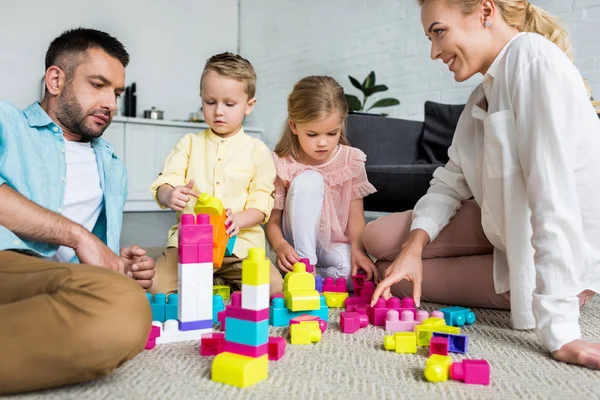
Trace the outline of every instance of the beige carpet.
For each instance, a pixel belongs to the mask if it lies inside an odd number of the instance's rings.
[[[432,384],[424,380],[423,373],[427,348],[420,348],[418,355],[402,355],[385,351],[382,346],[385,331],[372,325],[352,335],[344,335],[339,329],[339,310],[331,310],[330,324],[320,343],[307,346],[287,346],[284,358],[277,362],[270,362],[269,378],[253,387],[243,390],[215,383],[210,380],[211,358],[199,357],[199,344],[193,342],[165,345],[143,353],[109,377],[94,382],[12,398],[27,399],[247,399],[255,398],[266,399],[391,399],[408,398],[431,399],[600,399],[600,373],[555,362],[540,348],[533,333],[514,331],[509,328],[509,313],[489,310],[475,310],[478,320],[473,326],[463,329],[470,339],[469,358],[486,358],[492,366],[492,383],[489,387],[468,385],[458,382]],[[600,342],[600,298],[597,297],[584,308],[581,318],[583,334],[587,340]],[[286,328],[272,328],[271,335],[286,335]],[[464,358],[453,354],[454,359]]]

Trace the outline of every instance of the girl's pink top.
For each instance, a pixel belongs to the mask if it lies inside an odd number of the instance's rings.
[[[337,153],[330,160],[323,164],[315,166],[306,165],[298,162],[290,155],[282,158],[273,153],[273,157],[276,169],[274,209],[284,210],[287,191],[291,183],[297,175],[307,170],[315,170],[323,176],[325,186],[323,206],[319,223],[318,241],[322,248],[329,251],[331,243],[350,242],[345,234],[348,222],[351,200],[362,198],[377,191],[368,181],[365,169],[366,156],[361,150],[345,145],[339,145]]]

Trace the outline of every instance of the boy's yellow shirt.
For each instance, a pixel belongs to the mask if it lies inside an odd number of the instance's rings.
[[[243,129],[230,138],[222,138],[208,129],[202,132],[187,134],[179,141],[167,157],[162,171],[150,187],[154,199],[161,208],[166,208],[158,202],[157,195],[158,188],[165,183],[174,187],[184,185],[193,179],[194,183],[193,190],[199,193],[206,193],[221,200],[225,208],[231,208],[235,214],[251,207],[262,211],[265,215],[264,223],[269,219],[273,205],[274,183],[276,172],[271,152],[263,142],[246,134]],[[240,258],[245,258],[252,247],[265,248],[265,235],[260,225],[242,229],[238,234],[233,254]],[[176,247],[178,239],[177,230],[178,224],[169,229],[167,247]],[[182,213],[194,213],[195,198],[191,198],[182,212],[177,212],[177,220],[179,221]]]

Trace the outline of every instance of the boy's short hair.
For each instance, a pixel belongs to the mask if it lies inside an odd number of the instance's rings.
[[[256,73],[251,63],[246,59],[240,56],[229,52],[219,54],[215,55],[208,59],[203,71],[200,84],[200,90],[202,90],[202,82],[206,74],[210,71],[216,71],[219,75],[237,80],[246,83],[246,92],[250,99],[254,98],[256,87]]]

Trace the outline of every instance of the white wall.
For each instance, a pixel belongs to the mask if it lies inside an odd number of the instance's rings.
[[[0,0],[0,14],[2,18],[0,25],[0,98],[24,107],[40,97],[40,83],[44,73],[44,57],[50,42],[65,30],[81,26],[103,30],[114,36],[124,44],[131,56],[131,62],[127,70],[127,85],[136,81],[138,98],[137,109],[138,116],[142,116],[144,110],[154,106],[165,111],[165,119],[187,119],[190,113],[198,110],[201,104],[198,93],[199,78],[206,59],[221,51],[237,51],[238,37],[238,0],[174,0],[169,2],[162,0],[106,0],[99,2],[84,0]]]
[[[252,123],[265,129],[266,142],[273,148],[278,138],[286,115],[286,99],[295,82],[304,76],[312,74],[330,75],[337,79],[349,93],[358,94],[348,81],[347,74],[362,80],[370,70],[375,70],[378,82],[387,85],[390,91],[372,96],[377,99],[382,95],[399,98],[402,105],[380,110],[396,117],[422,120],[424,100],[430,100],[447,103],[463,103],[481,78],[477,77],[458,85],[441,61],[433,62],[429,59],[430,47],[420,23],[420,12],[415,0],[325,0],[255,0],[240,2],[240,52],[251,61],[257,70],[258,80],[257,91],[258,101]],[[598,25],[600,21],[600,0],[532,0],[533,4],[541,6],[563,18],[570,28],[576,54],[576,61],[584,77],[588,79],[598,98],[600,98],[600,41],[598,37]]]

